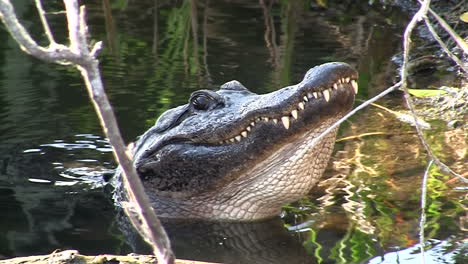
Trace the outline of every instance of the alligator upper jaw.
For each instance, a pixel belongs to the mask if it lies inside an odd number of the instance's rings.
[[[204,119],[194,122],[201,129],[178,127],[168,133],[160,134],[156,132],[152,132],[153,128],[146,133],[140,143],[145,150],[138,163],[144,165],[144,160],[168,145],[179,144],[206,145],[232,145],[247,139],[258,126],[273,124],[284,136],[284,131],[294,134],[298,130],[310,127],[322,116],[332,116],[349,110],[354,100],[354,95],[358,93],[357,72],[346,64],[334,62],[324,64],[310,69],[300,83],[263,95],[250,94],[240,96],[237,92],[219,90],[219,93],[226,97],[228,101],[237,101],[241,97],[247,97],[242,104],[233,104],[226,107],[224,116],[218,116],[219,127],[209,125],[210,130],[202,127],[207,123]],[[240,83],[233,81],[238,85],[245,89]],[[250,109],[248,112],[242,109]]]
[[[294,128],[313,126],[317,116],[331,115],[349,110],[354,100],[354,95],[358,93],[357,72],[348,65],[343,63],[332,62],[324,64],[310,69],[300,83],[263,95],[257,95],[250,92],[244,94],[242,89],[249,91],[237,81],[229,82],[241,87],[241,91],[223,90],[218,91],[228,102],[236,102],[226,105],[225,109],[219,110],[225,113],[212,117],[216,120],[204,120],[203,115],[198,121],[196,116],[190,126],[198,126],[199,130],[189,127],[178,127],[171,133],[166,134],[155,144],[149,148],[147,152],[155,152],[166,145],[184,143],[207,145],[227,145],[239,142],[247,138],[257,125],[272,123],[292,132]]]
[[[349,76],[338,79],[330,85],[323,86],[328,88],[319,87],[312,89],[304,85],[299,84],[299,91],[294,95],[286,99],[283,105],[271,105],[267,108],[261,109],[248,115],[242,120],[236,122],[235,127],[227,129],[231,132],[215,143],[220,144],[231,144],[239,142],[249,137],[250,133],[259,125],[272,124],[276,125],[279,129],[287,131],[291,129],[292,134],[296,130],[309,127],[314,126],[313,122],[317,117],[336,114],[337,115],[348,110],[352,105],[354,99],[354,95],[358,90],[357,80]],[[267,105],[271,98],[277,96],[274,94],[268,94],[258,100],[256,104],[261,105]]]
[[[329,63],[311,69],[306,74],[303,81],[296,85],[291,86],[266,94],[253,96],[245,106],[239,107],[233,111],[242,113],[229,124],[217,131],[210,131],[205,139],[201,133],[193,143],[209,143],[219,145],[226,145],[238,143],[249,138],[258,126],[274,124],[270,128],[272,132],[276,131],[285,136],[302,133],[315,126],[318,121],[324,117],[338,115],[349,110],[352,106],[355,95],[358,91],[357,72],[346,64],[340,63]],[[238,96],[227,93],[225,97],[233,97]],[[251,109],[248,111],[239,111],[238,108]]]

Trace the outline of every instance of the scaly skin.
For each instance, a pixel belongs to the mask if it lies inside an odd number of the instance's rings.
[[[158,215],[162,217],[237,220],[251,220],[272,217],[279,213],[282,205],[299,199],[308,193],[321,177],[333,149],[336,134],[336,130],[323,137],[316,145],[312,145],[312,140],[333,123],[351,109],[357,89],[357,72],[345,63],[328,63],[310,69],[300,83],[263,95],[253,93],[236,81],[227,82],[217,91],[201,90],[193,93],[188,104],[167,111],[159,119],[136,143],[134,156],[136,169],[143,180],[148,194]]]

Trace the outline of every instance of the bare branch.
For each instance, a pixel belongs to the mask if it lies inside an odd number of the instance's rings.
[[[416,25],[416,23],[425,17],[429,8],[430,0],[425,0],[421,5],[421,7],[418,11],[413,17],[407,26],[404,33],[403,40],[403,64],[400,71],[401,80],[402,84],[400,89],[402,89],[405,93],[405,99],[409,94],[407,88],[407,78],[408,72],[407,68],[409,58],[410,44],[411,40],[410,37],[414,28]]]
[[[440,37],[435,30],[427,17],[425,17],[424,20],[427,27],[436,41],[437,41],[439,45],[447,55],[449,57],[466,73],[468,73],[468,69],[459,58],[452,53],[441,39]]]
[[[448,23],[435,12],[430,8],[428,8],[429,13],[435,18],[442,27],[452,38],[463,51],[464,53],[468,55],[468,44],[452,29]],[[419,0],[418,0],[420,4],[423,1]]]
[[[69,36],[70,42],[70,49],[75,53],[84,55],[83,49],[88,49],[86,45],[82,46],[84,40],[81,38],[80,29],[80,21],[78,9],[78,3],[74,0],[64,0],[68,25]]]
[[[424,15],[424,20],[427,27],[431,33],[434,38],[438,43],[446,54],[464,71],[468,74],[468,69],[459,58],[452,53],[441,39],[433,27],[428,17]],[[464,40],[445,22],[442,18],[429,7],[428,10],[437,20],[440,25],[445,29],[460,47],[464,50],[465,54],[468,54],[468,47]],[[422,4],[422,0],[417,1]]]
[[[80,48],[85,55],[89,55],[88,43],[87,42],[88,33],[88,29],[86,21],[86,10],[84,5],[80,7],[79,18],[79,35],[78,33],[79,39],[78,39],[80,47]]]
[[[67,47],[59,44],[46,48],[39,46],[24,27],[19,22],[14,12],[13,6],[11,4],[9,0],[0,0],[0,17],[7,29],[23,51],[40,59],[50,62],[67,65],[80,59],[77,55],[69,51]]]
[[[98,41],[93,47],[90,53],[90,56],[95,57],[99,53],[102,48],[102,41]]]
[[[128,204],[138,215],[138,223],[134,221],[144,239],[150,241],[159,263],[173,263],[174,259],[168,238],[153,210],[140,180],[126,151],[127,150],[119,131],[116,119],[104,90],[99,69],[99,62],[94,56],[101,47],[101,43],[97,43],[90,54],[88,49],[87,38],[87,28],[85,20],[85,10],[83,6],[79,9],[76,0],[64,0],[69,30],[70,46],[58,45],[52,45],[47,49],[37,45],[17,19],[12,6],[9,0],[0,0],[0,16],[10,33],[26,52],[40,59],[50,62],[74,65],[80,70],[90,97],[101,122],[104,131],[114,149],[115,156],[123,171],[122,175],[125,191],[129,194],[130,200]]]
[[[442,162],[434,155],[427,142],[420,126],[417,120],[417,115],[415,111],[414,104],[407,87],[408,65],[410,46],[411,39],[410,38],[412,32],[417,22],[424,18],[429,10],[430,0],[425,0],[421,4],[421,6],[417,13],[413,17],[406,28],[403,39],[403,64],[400,71],[401,81],[401,90],[403,90],[406,103],[409,109],[413,116],[416,130],[421,143],[429,156],[434,162],[436,164],[443,170],[454,175],[464,182],[468,182],[464,177],[450,169],[449,167]]]
[[[42,4],[40,0],[35,0],[36,7],[38,11],[45,33],[49,41],[49,45],[55,45],[56,43],[46,18],[45,15],[44,8],[43,10]]]

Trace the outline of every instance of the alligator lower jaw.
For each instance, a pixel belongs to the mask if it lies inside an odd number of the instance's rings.
[[[270,156],[236,177],[237,180],[200,194],[178,197],[179,194],[169,193],[154,195],[152,198],[156,211],[161,218],[192,218],[212,220],[214,219],[228,221],[255,221],[274,217],[281,213],[281,206],[304,197],[317,182],[324,171],[333,148],[336,133],[336,129],[332,131],[316,144],[312,143],[313,139],[337,119],[330,120],[310,132],[283,146],[277,151],[278,155]]]

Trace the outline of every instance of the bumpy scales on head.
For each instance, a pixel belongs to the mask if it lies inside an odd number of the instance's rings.
[[[261,95],[255,94],[236,81],[225,83],[218,91],[202,90],[192,93],[188,104],[168,110],[159,119],[137,142],[134,156],[136,168],[143,181],[157,214],[163,217],[250,220],[271,217],[279,213],[283,205],[301,198],[317,183],[326,166],[334,145],[336,131],[331,132],[316,144],[312,145],[313,139],[352,108],[357,88],[357,72],[347,64],[334,62],[311,68],[299,84],[283,88],[277,91]]]

